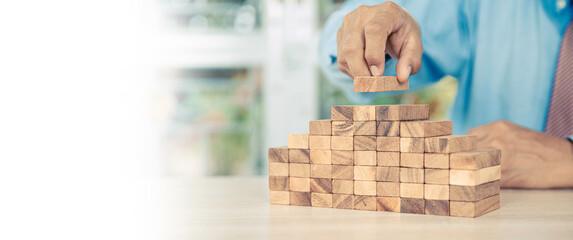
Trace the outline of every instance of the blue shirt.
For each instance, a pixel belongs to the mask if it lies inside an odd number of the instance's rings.
[[[451,75],[459,80],[458,93],[449,118],[454,121],[454,134],[462,134],[474,127],[498,120],[508,120],[528,128],[540,131],[544,130],[551,97],[552,87],[562,37],[573,15],[571,4],[568,0],[476,0],[472,1],[424,0],[395,0],[395,2],[407,9],[421,25],[424,50],[421,70],[415,75],[410,77],[410,89],[417,89],[437,81],[446,75]],[[340,10],[332,14],[325,26],[320,40],[319,57],[321,67],[329,80],[345,92],[349,98],[359,104],[368,104],[381,93],[353,93],[353,80],[338,70],[336,60],[336,34],[343,21],[344,16],[361,5],[375,5],[384,1],[362,0],[364,1],[347,1]],[[386,64],[384,75],[396,75],[395,70],[396,60],[389,60]]]

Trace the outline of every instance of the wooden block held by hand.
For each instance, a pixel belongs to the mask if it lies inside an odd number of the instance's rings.
[[[341,165],[354,165],[354,161],[353,159],[354,155],[354,151],[334,150],[333,149],[331,154],[332,156],[332,164]]]
[[[464,170],[450,169],[450,185],[474,186],[493,181],[501,179],[501,165],[496,165],[498,166],[494,166],[476,170]]]
[[[359,210],[365,210],[376,211],[377,206],[376,202],[376,198],[375,196],[355,195],[354,198],[354,209]]]
[[[400,136],[400,122],[398,121],[377,121],[376,130],[376,135],[379,136],[385,136],[392,137],[392,136],[396,137]]]
[[[501,165],[501,151],[496,149],[497,150],[487,149],[481,149],[476,151],[466,152],[462,152],[454,153],[450,154],[450,165],[452,169],[458,169],[473,170],[480,169],[497,165]]]
[[[270,197],[269,199],[271,204],[288,205],[290,205],[290,196],[289,191],[272,191],[271,189],[270,193]]]
[[[332,182],[332,192],[336,194],[354,194],[354,181],[352,180],[341,180],[333,179]]]
[[[408,90],[409,86],[409,81],[403,82],[399,82],[396,76],[379,76],[375,77],[371,76],[359,76],[354,78],[354,92],[376,92],[395,91],[399,91]]]
[[[469,186],[449,185],[450,189],[450,200],[455,201],[466,201],[471,202],[478,201],[491,196],[500,194],[500,180],[495,181],[486,183],[475,186]]]
[[[333,194],[323,193],[318,193],[312,192],[311,195],[311,204],[314,208],[315,207],[332,208],[333,202]]]
[[[430,200],[426,199],[425,202],[425,214],[430,215],[450,216],[449,215],[449,201],[447,200]]]
[[[349,150],[351,151],[355,149],[353,149],[354,143],[354,138],[351,136],[332,136],[331,139],[331,146],[332,150]]]
[[[288,161],[288,148],[285,146],[283,147],[269,148],[268,151],[268,161],[270,162],[274,162],[287,163]]]
[[[429,119],[430,110],[429,105],[425,104],[417,104],[415,105],[380,105],[376,106],[376,121],[393,121],[416,120],[425,120]]]
[[[432,137],[437,136],[452,135],[452,121],[448,120],[449,121],[433,121],[428,120],[424,121],[404,121],[400,123],[400,137]]]
[[[376,136],[354,136],[354,150],[365,151],[376,151],[377,149],[377,140]]]
[[[310,121],[309,124],[309,134],[311,135],[315,135],[328,136],[332,135],[332,122],[329,118],[324,120],[318,120]]]
[[[377,151],[390,152],[399,152],[400,150],[400,138],[398,137],[376,137],[376,149]]]
[[[353,209],[354,207],[354,195],[346,194],[333,194],[333,208],[346,209]]]
[[[269,190],[274,191],[288,191],[289,189],[289,177],[283,176],[269,176]]]
[[[405,213],[424,214],[425,210],[425,199],[413,198],[401,198],[400,209],[400,213]]]
[[[309,134],[289,134],[288,137],[288,148],[293,149],[309,149]]]
[[[332,121],[332,136],[354,136],[355,131],[354,126],[354,122],[348,121]]]
[[[290,203],[291,205],[300,206],[311,206],[311,193],[309,192],[295,192],[291,191],[290,194]]]
[[[354,110],[353,106],[347,105],[343,106],[332,106],[331,109],[331,119],[334,121],[353,121],[353,114]]]
[[[354,194],[357,195],[376,196],[376,190],[377,186],[376,185],[376,181],[354,181]]]
[[[376,136],[376,121],[355,121],[354,123],[353,121],[354,132],[354,136]]]
[[[424,138],[400,138],[400,152],[405,153],[403,152],[418,153],[424,153],[424,144],[425,146]]]
[[[424,143],[425,152],[432,153],[451,153],[458,152],[473,151],[477,149],[477,137],[473,135],[451,135],[447,136],[432,137],[425,138],[425,145]]]
[[[470,202],[450,201],[450,216],[471,217],[477,217],[500,208],[500,195],[495,195],[476,202]]]
[[[401,199],[398,197],[377,197],[377,211],[396,212],[400,212],[400,208]]]

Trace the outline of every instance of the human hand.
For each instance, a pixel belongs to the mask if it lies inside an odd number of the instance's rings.
[[[468,134],[477,135],[478,144],[478,148],[483,149],[501,149],[501,166],[502,172],[501,183],[501,187],[506,188],[568,188],[573,187],[573,144],[568,140],[552,136],[545,133],[532,130],[522,127],[508,121],[497,121],[485,125],[479,126],[468,131]]]
[[[421,31],[419,25],[407,11],[393,2],[386,2],[375,6],[362,6],[345,16],[343,23],[337,34],[337,57],[339,70],[353,78],[357,76],[381,76],[384,71],[386,53],[398,60],[396,67],[397,76],[399,81],[404,82],[408,80],[409,76],[417,73],[420,69],[423,50],[421,39]]]

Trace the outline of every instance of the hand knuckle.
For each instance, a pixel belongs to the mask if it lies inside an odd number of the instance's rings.
[[[383,33],[384,31],[384,27],[381,23],[375,22],[369,22],[371,23],[366,24],[364,31],[365,34],[368,35],[379,35]]]
[[[356,44],[352,42],[346,42],[342,45],[341,49],[343,54],[346,55],[352,54],[357,48],[357,44]]]
[[[394,8],[399,7],[399,5],[391,1],[387,1],[387,2],[382,3],[382,6],[386,8]]]

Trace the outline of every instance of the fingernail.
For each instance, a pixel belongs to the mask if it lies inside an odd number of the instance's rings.
[[[369,67],[371,68],[370,69],[372,76],[379,76],[381,75],[380,72],[379,68],[377,66],[373,65]]]

